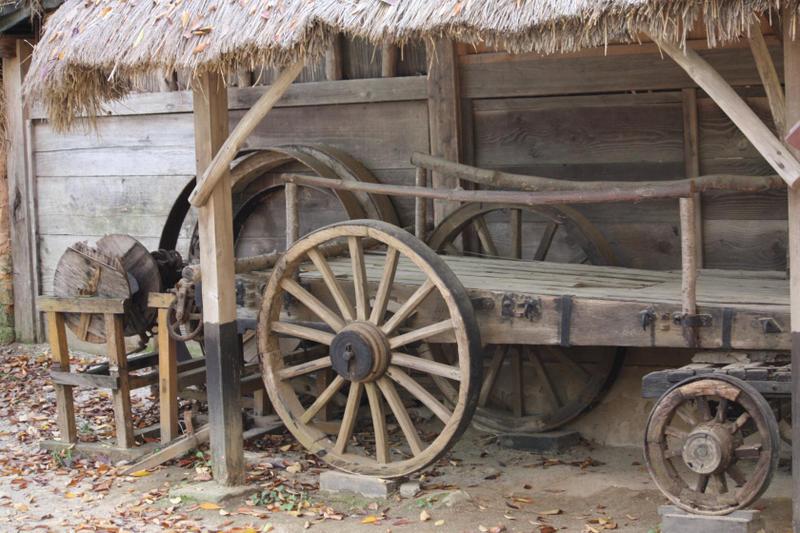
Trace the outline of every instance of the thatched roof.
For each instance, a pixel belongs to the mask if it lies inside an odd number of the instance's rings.
[[[226,74],[242,67],[254,68],[260,65],[283,66],[298,59],[318,58],[336,31],[364,38],[376,44],[388,41],[401,44],[411,39],[449,37],[468,43],[481,42],[514,52],[563,52],[603,45],[610,41],[633,40],[642,31],[679,41],[700,20],[704,21],[711,45],[741,36],[757,15],[780,9],[781,0],[92,0],[67,0],[47,22],[45,34],[36,49],[26,89],[31,96],[42,100],[56,127],[67,127],[76,114],[96,115],[102,102],[121,97],[135,87],[138,80],[155,71],[176,70],[197,74],[213,69]],[[796,14],[798,0],[788,0]]]

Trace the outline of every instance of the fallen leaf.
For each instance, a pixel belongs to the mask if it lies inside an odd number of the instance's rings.
[[[369,515],[365,517],[361,520],[362,525],[363,524],[374,524],[378,522],[379,521],[379,517],[375,515]]]
[[[193,53],[196,54],[201,53],[208,45],[209,43],[210,42],[206,41],[199,44],[193,49]]]
[[[222,509],[220,508],[222,507],[215,503],[211,502],[203,502],[199,504],[199,508],[206,510],[217,510]]]
[[[113,9],[109,6],[107,6],[103,8],[100,13],[100,17],[103,18],[107,16],[112,10]]]
[[[562,509],[550,509],[552,510],[536,511],[536,514],[545,516],[558,515],[562,513]]]
[[[420,521],[424,522],[429,520],[432,518],[431,517],[430,513],[426,510],[422,510],[419,516]]]
[[[140,470],[134,472],[129,475],[132,477],[146,477],[152,474],[147,470]]]
[[[302,465],[298,462],[286,467],[286,471],[292,473],[298,473],[302,471]]]
[[[540,526],[539,527],[539,533],[556,533],[557,529],[552,526],[548,525],[542,525]]]
[[[434,522],[435,527],[436,526],[441,526],[445,524],[445,520],[441,519]]]

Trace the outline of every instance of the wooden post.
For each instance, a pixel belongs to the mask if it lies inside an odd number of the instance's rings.
[[[420,197],[415,197],[415,236],[421,240],[426,241],[427,225],[427,200]],[[415,176],[415,187],[427,187],[427,173],[426,169],[417,166]]]
[[[40,339],[40,335],[35,307],[35,298],[39,291],[35,281],[34,241],[30,231],[33,218],[29,212],[30,204],[30,182],[26,160],[26,151],[25,124],[27,115],[22,96],[22,83],[30,63],[31,45],[24,40],[17,39],[15,57],[3,58],[3,81],[5,96],[6,125],[8,138],[7,167],[9,199],[12,207],[11,216],[11,233],[13,264],[14,321],[17,340],[24,342],[34,342]]]
[[[800,185],[788,188],[788,231],[790,287],[790,312],[792,349],[791,353],[792,369],[792,465],[793,487],[792,501],[793,511],[793,532],[800,533]],[[796,40],[799,36],[792,29],[792,22],[796,23],[796,16],[794,12],[784,11],[782,18],[784,24],[783,33],[785,97],[785,117],[784,124],[790,125],[800,121],[800,43]],[[789,147],[790,151],[800,158],[800,150]]]
[[[130,401],[130,391],[124,335],[123,315],[106,313],[104,317],[109,365],[109,377],[118,379],[118,388],[112,391],[112,397],[117,439],[117,447],[122,448],[131,448],[134,444],[134,433]]]
[[[160,426],[161,443],[166,444],[179,436],[178,429],[178,403],[177,362],[176,342],[170,335],[168,331],[168,308],[158,308],[158,359]]]
[[[72,386],[54,384],[56,395],[57,423],[59,430],[59,440],[70,443],[77,442]],[[69,372],[70,366],[70,361],[63,314],[56,312],[47,312],[48,337],[50,345],[51,359],[59,368],[63,372]]]
[[[207,390],[213,475],[215,480],[222,485],[239,485],[245,482],[240,389],[241,368],[238,353],[235,294],[231,183],[230,174],[226,162],[219,179],[211,190],[207,201],[198,211],[204,328],[207,376]],[[197,176],[203,176],[228,137],[228,111],[227,90],[219,74],[207,73],[194,82],[193,99]]]
[[[385,43],[381,49],[381,77],[393,77],[397,76],[397,67],[399,59],[399,48],[391,43]]]
[[[342,38],[342,34],[336,34],[331,40],[330,46],[326,50],[324,60],[325,72],[326,80],[330,81],[341,80],[343,77],[343,55],[342,51],[343,47]]]
[[[285,197],[286,225],[286,250],[296,242],[299,237],[298,187],[296,183],[287,182],[284,189]]]
[[[696,89],[692,88],[682,89],[683,130],[684,136],[684,152],[685,178],[695,178],[700,175],[699,156],[698,112],[697,107]],[[696,254],[696,268],[703,268],[703,230],[701,193],[695,193],[690,198],[680,198],[681,208],[693,213],[694,223],[694,238]]]
[[[460,162],[461,152],[460,143],[461,139],[460,126],[461,117],[460,108],[460,88],[456,50],[453,42],[448,40],[437,40],[427,46],[428,63],[429,67],[427,83],[430,144],[431,154],[456,162]],[[460,184],[456,178],[446,176],[438,172],[433,172],[431,178],[432,188],[455,189]],[[457,208],[459,204],[452,202],[434,201],[434,224],[438,223],[448,214]]]

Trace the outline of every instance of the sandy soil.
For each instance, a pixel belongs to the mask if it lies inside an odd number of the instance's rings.
[[[382,531],[452,531],[589,532],[598,531],[641,532],[658,531],[658,506],[665,502],[645,471],[639,448],[599,447],[586,443],[562,455],[541,455],[501,448],[493,437],[471,430],[446,458],[422,475],[422,493],[410,498],[394,496],[387,500],[369,500],[349,494],[322,494],[316,486],[322,464],[302,452],[289,434],[274,434],[248,447],[249,482],[259,489],[257,495],[228,502],[221,509],[204,502],[169,497],[171,488],[209,478],[203,452],[137,477],[117,475],[117,467],[102,458],[96,461],[38,451],[39,440],[53,437],[53,388],[47,385],[44,348],[21,347],[0,352],[0,531],[108,531],[119,532],[194,531]],[[791,481],[787,468],[782,466],[765,497],[759,503],[769,532],[790,531]],[[110,436],[114,428],[108,399],[81,392],[76,402],[82,439]],[[134,402],[135,421],[142,425],[152,422],[151,399],[138,396]]]

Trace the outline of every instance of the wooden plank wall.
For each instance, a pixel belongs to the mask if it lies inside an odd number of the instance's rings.
[[[693,85],[676,65],[660,56],[652,45],[610,47],[608,56],[597,50],[560,58],[483,53],[459,56],[464,121],[465,154],[478,166],[573,179],[669,179],[683,174],[683,143],[680,89]],[[195,171],[190,94],[179,91],[139,95],[110,108],[110,115],[100,119],[98,133],[78,131],[58,136],[35,110],[32,139],[39,233],[40,270],[44,293],[50,291],[55,263],[67,245],[78,240],[92,240],[111,232],[129,233],[154,249],[171,204]],[[343,65],[345,81],[297,83],[284,101],[254,133],[246,148],[296,142],[329,144],[346,151],[369,167],[382,181],[413,184],[414,175],[408,160],[412,150],[429,150],[429,126],[424,77],[425,62],[423,45],[405,51],[398,72],[412,77],[389,79],[354,79],[380,76],[380,53],[364,43],[347,43]],[[714,268],[785,269],[786,225],[785,192],[754,195],[713,194],[703,197],[706,266]],[[586,206],[580,209],[604,231],[623,265],[653,269],[676,268],[680,265],[677,200],[633,205]],[[701,94],[698,103],[701,172],[770,173],[765,163],[712,102]],[[759,113],[769,114],[748,48],[700,51],[735,85],[742,90]],[[231,89],[231,119],[234,123],[263,88]],[[411,203],[405,202],[400,209],[404,224],[412,222]],[[778,46],[772,43],[778,67],[781,63]],[[310,79],[321,79],[315,67]]]

